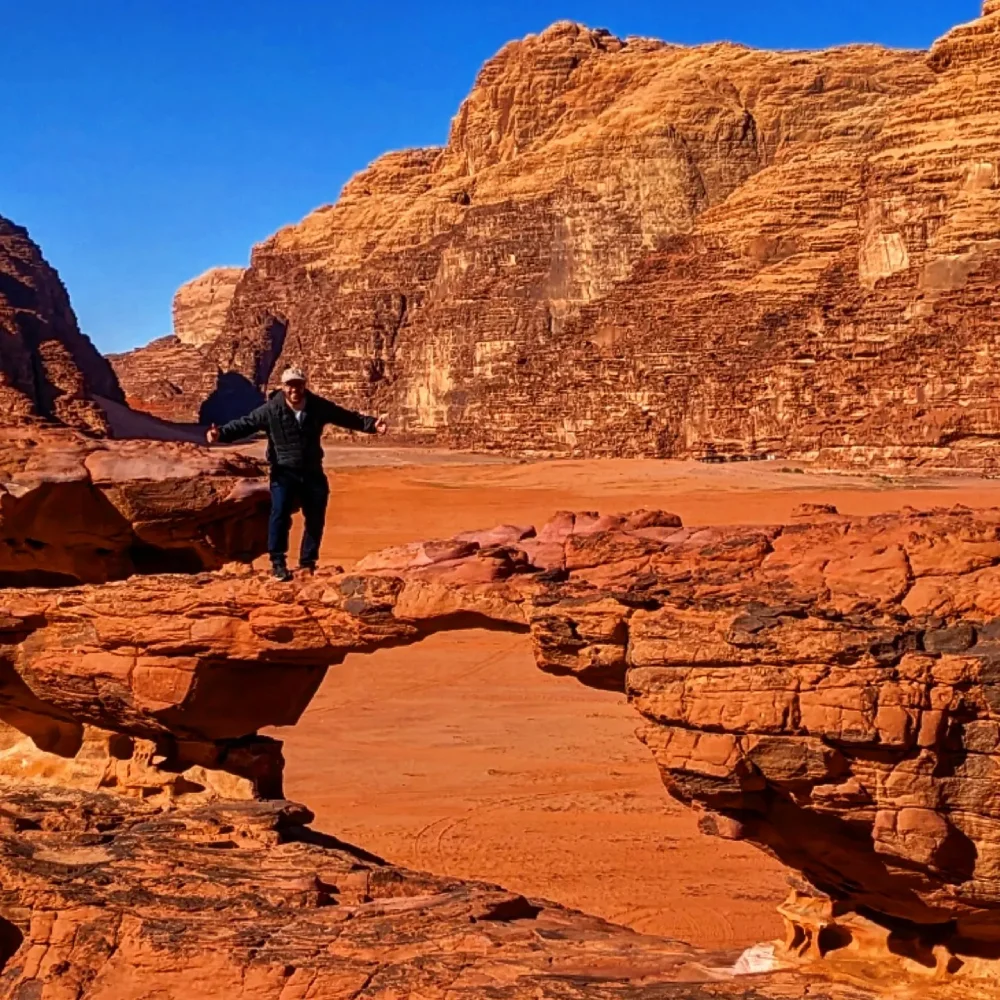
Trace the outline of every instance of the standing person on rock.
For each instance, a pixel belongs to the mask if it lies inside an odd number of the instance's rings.
[[[286,562],[292,513],[301,508],[304,519],[304,531],[300,551],[299,569],[314,572],[318,560],[329,495],[329,485],[322,465],[323,455],[321,436],[325,426],[332,425],[371,434],[385,434],[388,428],[384,417],[366,416],[343,408],[307,390],[305,376],[301,369],[291,366],[281,375],[281,391],[274,393],[267,403],[244,416],[218,427],[213,424],[207,431],[208,444],[233,442],[263,429],[268,437],[267,459],[270,465],[271,508],[268,545],[274,578],[284,582],[292,578]]]

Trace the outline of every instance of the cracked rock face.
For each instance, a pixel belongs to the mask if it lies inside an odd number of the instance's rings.
[[[209,1000],[256,1000],[447,997],[457,1000],[642,1000],[668,996],[693,1000],[775,1000],[800,996],[806,980],[793,973],[775,974],[748,987],[719,964],[726,958],[698,952],[678,942],[641,935],[588,916],[489,885],[401,869],[309,829],[310,811],[290,802],[223,802],[167,812],[110,794],[12,786],[0,778],[0,996],[46,1000],[71,996],[87,1000]],[[829,988],[828,997],[858,998],[861,994]]]
[[[192,572],[218,568],[233,560],[251,560],[265,550],[269,499],[261,465],[249,459],[211,452],[190,444],[144,441],[98,441],[64,428],[29,426],[0,428],[0,586],[53,586],[121,579],[137,573]]]
[[[0,770],[9,834],[0,855],[0,912],[17,947],[5,973],[11,983],[45,981],[53,968],[93,967],[120,945],[148,989],[176,973],[151,956],[199,934],[219,943],[220,954],[202,972],[256,984],[238,996],[282,998],[279,967],[322,995],[351,997],[370,974],[381,976],[384,996],[406,976],[425,975],[428,990],[446,981],[499,996],[630,996],[634,983],[699,982],[682,996],[786,996],[843,969],[855,981],[924,973],[970,990],[997,978],[993,948],[1000,932],[996,776],[1000,738],[1000,510],[952,509],[853,519],[815,506],[781,527],[689,528],[667,512],[562,513],[538,530],[510,525],[375,553],[346,575],[323,571],[287,586],[236,568],[215,574],[136,577],[124,583],[45,590],[4,590],[0,633]],[[370,869],[310,831],[303,809],[281,802],[281,744],[255,735],[264,726],[295,724],[328,669],[348,655],[419,640],[435,631],[488,626],[529,633],[539,668],[628,694],[669,792],[698,810],[704,833],[748,840],[782,860],[799,880],[783,909],[790,933],[778,959],[800,968],[747,985],[726,978],[719,960],[632,935],[490,889],[387,869],[365,877],[412,885],[395,893],[421,902],[319,913],[343,902],[343,872]],[[26,964],[25,934],[37,934],[41,957],[53,941],[79,940],[39,915],[97,906],[98,951]],[[247,914],[256,936],[243,938],[239,922],[193,915],[201,912]],[[402,935],[410,942],[402,964],[385,965]],[[170,858],[171,882],[161,883],[154,857]],[[189,891],[205,903],[192,913],[177,900]],[[142,906],[128,904],[127,884],[142,885]],[[55,810],[38,789],[73,800]],[[145,996],[92,989],[85,998]],[[484,917],[487,895],[505,916]],[[376,950],[360,958],[355,932]],[[578,971],[541,976],[539,964]],[[86,887],[73,872],[87,864]]]
[[[155,398],[158,414],[172,405],[141,380],[168,377],[161,363],[177,358],[177,414],[198,410],[199,378],[211,380],[216,366],[247,386],[262,389],[287,362],[306,364],[316,389],[367,412],[390,411],[395,428],[413,438],[509,452],[726,458],[780,455],[827,464],[993,468],[997,432],[994,295],[1000,269],[1000,116],[993,96],[1000,87],[1000,10],[989,0],[980,19],[947,33],[928,53],[853,46],[826,52],[761,53],[726,43],[690,49],[645,39],[622,40],[566,22],[507,46],[484,66],[441,148],[391,153],[351,180],[338,200],[256,246],[224,312],[197,312],[206,360],[200,377],[191,353],[150,349],[157,361],[119,364],[131,398]]]
[[[123,401],[122,392],[111,366],[80,331],[63,283],[24,229],[0,216],[0,397],[0,409],[5,424],[47,418],[87,432],[106,433],[107,422],[94,397]]]

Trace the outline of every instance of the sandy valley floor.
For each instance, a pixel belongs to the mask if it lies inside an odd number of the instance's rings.
[[[632,735],[638,718],[623,699],[536,671],[525,636],[485,632],[435,636],[420,646],[353,657],[330,674],[297,728],[275,731],[286,742],[287,794],[316,810],[317,826],[404,865],[493,881],[653,932],[679,937],[702,946],[739,947],[781,933],[775,906],[787,892],[782,867],[752,848],[702,837],[690,812],[667,797],[646,751]],[[556,509],[628,510],[650,505],[677,512],[688,523],[763,523],[784,520],[800,502],[829,502],[849,513],[871,513],[904,507],[1000,505],[1000,482],[952,480],[894,481],[783,472],[770,465],[707,466],[653,461],[564,461],[530,464],[487,462],[369,449],[332,453],[332,496],[325,556],[347,567],[364,553],[393,544],[502,523],[538,524]]]

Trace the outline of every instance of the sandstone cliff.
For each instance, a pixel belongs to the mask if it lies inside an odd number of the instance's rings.
[[[210,345],[222,332],[226,314],[237,284],[243,273],[242,268],[213,268],[182,286],[175,295],[173,305],[173,331],[179,342],[199,347]]]
[[[318,389],[359,408],[390,410],[399,428],[415,439],[516,452],[715,457],[793,456],[840,464],[867,462],[991,468],[1000,415],[994,402],[1000,182],[1000,119],[992,96],[1000,86],[1000,13],[991,2],[980,20],[951,32],[926,54],[857,46],[825,52],[768,53],[725,44],[690,49],[643,39],[621,40],[565,22],[508,46],[485,66],[454,121],[446,147],[388,154],[348,183],[339,200],[254,247],[251,266],[237,282],[219,337],[206,349],[214,363],[261,389],[288,360],[306,364]]]
[[[24,229],[0,216],[0,408],[4,424],[45,417],[83,430],[105,432],[107,423],[93,397],[100,396],[121,402],[123,396],[113,369],[79,330],[64,286]]]

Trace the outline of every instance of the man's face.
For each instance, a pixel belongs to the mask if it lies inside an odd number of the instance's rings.
[[[287,400],[294,406],[299,406],[304,402],[306,388],[304,381],[293,381],[283,384],[282,388]]]

